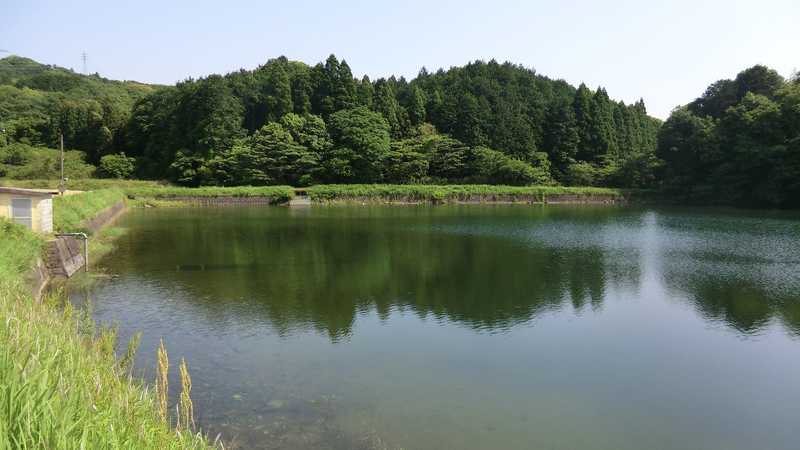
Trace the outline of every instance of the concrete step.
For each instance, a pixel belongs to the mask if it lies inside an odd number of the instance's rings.
[[[308,196],[304,195],[298,195],[293,198],[289,201],[289,206],[311,206],[311,202]]]

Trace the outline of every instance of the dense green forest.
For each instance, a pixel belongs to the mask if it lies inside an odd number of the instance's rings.
[[[104,79],[97,75],[84,76],[62,68],[43,65],[26,58],[11,56],[0,60],[0,127],[5,131],[0,134],[0,145],[17,142],[52,148],[57,147],[59,129],[63,131],[67,148],[85,151],[91,162],[97,162],[100,155],[117,152],[126,146],[124,130],[127,126],[132,108],[137,101],[156,91],[158,87],[134,82],[121,82]]]
[[[734,80],[718,80],[698,100],[675,110],[665,123],[648,116],[642,100],[630,105],[612,100],[603,88],[575,87],[515,64],[479,61],[432,73],[423,68],[414,80],[355,78],[346,62],[333,56],[313,66],[279,57],[255,69],[185,81],[169,87],[102,79],[12,56],[0,61],[0,176],[21,178],[53,175],[56,158],[35,147],[56,148],[58,131],[63,130],[66,147],[83,152],[85,165],[75,153],[67,172],[80,178],[97,166],[94,176],[166,179],[184,185],[247,185],[337,183],[479,183],[516,185],[559,184],[662,189],[676,197],[690,201],[775,206],[798,206],[800,163],[799,81],[785,80],[770,69],[757,65],[740,73]]]
[[[130,163],[136,177],[167,179],[186,185],[238,185],[384,182],[415,183],[581,184],[644,187],[655,181],[655,144],[659,121],[648,116],[641,101],[631,105],[612,101],[602,87],[595,91],[538,75],[535,71],[508,63],[481,62],[428,74],[424,67],[414,80],[354,78],[347,63],[332,56],[314,67],[280,57],[254,70],[184,81],[175,86],[157,87],[81,75],[19,57],[9,57],[0,61],[0,126],[6,129],[2,143],[56,147],[58,130],[63,130],[67,147],[83,151],[89,164],[99,165],[106,156],[106,174],[129,175],[124,167]]]
[[[757,65],[738,74],[734,80],[724,79],[711,84],[703,95],[686,106],[674,110],[659,132],[657,156],[664,161],[664,170],[661,176],[663,187],[674,195],[697,202],[776,207],[800,207],[800,77],[786,82],[776,71]]]

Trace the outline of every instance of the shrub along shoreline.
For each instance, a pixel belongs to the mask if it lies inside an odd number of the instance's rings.
[[[160,399],[166,397],[132,375],[131,361],[137,342],[130,343],[124,357],[116,358],[116,335],[113,329],[97,329],[88,312],[74,310],[61,291],[53,293],[41,301],[34,300],[29,289],[27,276],[44,250],[44,238],[16,224],[0,218],[0,322],[4,324],[0,329],[0,448],[50,448],[69,449],[92,448],[157,449],[199,449],[212,448],[207,439],[184,426],[177,431],[165,417]],[[124,198],[121,189],[91,192],[55,199],[57,229],[75,231],[100,211]]]

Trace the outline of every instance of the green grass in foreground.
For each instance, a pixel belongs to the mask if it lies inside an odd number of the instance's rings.
[[[31,269],[36,258],[43,251],[44,241],[41,237],[5,219],[0,218],[0,295],[10,292],[20,291],[24,289],[24,275]]]
[[[0,448],[59,449],[110,448],[139,449],[190,449],[210,448],[203,436],[186,432],[178,433],[159,417],[154,393],[132,378],[125,358],[119,361],[114,357],[115,335],[112,330],[96,330],[88,315],[73,310],[68,303],[62,306],[50,301],[36,302],[30,296],[25,276],[42,250],[41,238],[15,224],[0,219],[0,321],[3,325],[0,329]]]
[[[609,188],[584,187],[536,186],[463,185],[399,185],[375,184],[373,185],[318,185],[307,188],[307,192],[312,201],[323,202],[353,199],[370,199],[392,201],[463,201],[478,200],[489,201],[493,200],[508,201],[527,199],[532,198],[541,199],[551,195],[561,195],[565,194],[583,196],[598,195],[623,196],[622,190]]]

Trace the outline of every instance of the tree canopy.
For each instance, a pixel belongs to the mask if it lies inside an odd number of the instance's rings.
[[[430,74],[424,67],[416,78],[355,78],[347,62],[333,55],[313,66],[279,57],[255,69],[186,80],[174,86],[149,86],[131,82],[116,82],[14,57],[0,59],[0,121],[9,131],[7,140],[52,148],[61,129],[68,147],[85,152],[89,163],[98,164],[103,156],[124,153],[136,162],[135,175],[144,178],[165,178],[183,184],[306,184],[316,182],[479,182],[519,184],[542,183],[571,183],[575,173],[588,171],[591,184],[642,187],[652,186],[658,162],[654,157],[659,121],[647,115],[642,101],[629,105],[612,100],[603,88],[574,87],[516,64],[478,61]],[[754,76],[747,82],[758,86],[769,83]]]
[[[700,98],[673,112],[658,134],[657,156],[666,162],[662,176],[664,187],[674,194],[695,201],[766,207],[800,207],[800,83],[798,79],[786,81],[773,70],[757,65],[739,73],[736,78],[717,81],[710,86]]]

